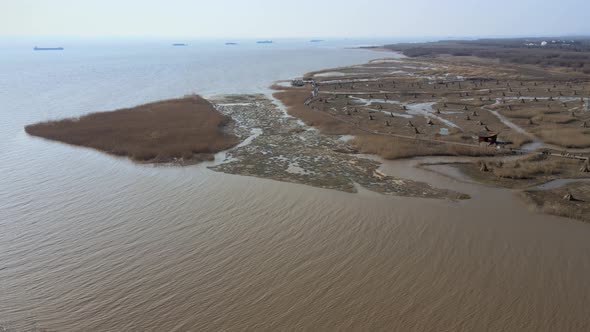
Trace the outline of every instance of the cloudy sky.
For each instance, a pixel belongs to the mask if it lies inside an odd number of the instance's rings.
[[[585,34],[590,36],[590,0],[484,0],[313,0],[282,1],[278,0],[27,0],[0,0],[0,36],[7,36],[158,37],[231,38],[284,37],[404,37],[503,36]]]

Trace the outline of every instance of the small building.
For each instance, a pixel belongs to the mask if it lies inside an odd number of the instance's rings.
[[[484,142],[489,144],[490,145],[497,144],[497,139],[498,133],[492,132],[480,132],[478,136],[478,142],[480,143]]]
[[[302,80],[296,79],[298,80],[292,80],[291,85],[297,87],[301,87],[305,85],[305,82]]]

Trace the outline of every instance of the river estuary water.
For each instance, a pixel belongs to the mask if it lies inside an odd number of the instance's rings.
[[[414,161],[384,162],[383,171],[396,177],[411,178],[469,194],[474,198],[459,202],[386,196],[363,190],[356,194],[214,172],[201,165],[186,167],[158,167],[139,165],[95,151],[28,137],[22,129],[27,123],[117,108],[198,91],[205,95],[264,92],[273,80],[293,77],[310,70],[364,62],[384,54],[342,49],[343,44],[312,45],[288,42],[271,45],[241,45],[241,49],[209,44],[177,49],[153,44],[65,45],[65,53],[42,53],[4,44],[0,66],[0,331],[163,331],[276,330],[559,331],[590,331],[590,224],[530,212],[512,191],[477,185],[413,167]],[[454,172],[439,166],[437,172]]]

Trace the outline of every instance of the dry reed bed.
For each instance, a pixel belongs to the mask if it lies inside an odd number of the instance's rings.
[[[288,114],[302,120],[306,125],[318,128],[324,133],[330,135],[336,135],[353,134],[359,132],[353,126],[344,122],[334,118],[325,113],[316,111],[312,111],[309,107],[303,104],[311,94],[311,88],[307,87],[296,88],[274,87],[280,91],[273,93],[273,96],[281,101],[286,108]]]
[[[401,158],[426,155],[454,155],[485,156],[494,154],[490,149],[433,143],[427,144],[420,140],[405,139],[393,139],[387,134],[477,145],[477,134],[483,131],[499,132],[499,141],[504,142],[506,148],[519,148],[524,144],[532,142],[535,136],[558,146],[581,148],[590,146],[590,131],[582,127],[590,114],[580,109],[583,96],[590,96],[589,81],[585,79],[571,80],[571,76],[558,72],[550,72],[545,68],[502,64],[479,60],[467,64],[455,63],[456,60],[433,59],[413,61],[405,59],[392,64],[372,64],[336,69],[341,72],[367,74],[373,80],[342,81],[345,77],[338,75],[333,77],[323,76],[315,79],[320,83],[320,95],[313,99],[308,107],[303,104],[312,90],[308,87],[294,89],[282,88],[275,95],[288,106],[288,112],[327,134],[349,134],[363,136],[352,142],[360,151],[378,154],[386,158]],[[459,134],[455,128],[448,128],[448,135],[439,131],[445,124],[436,119],[429,121],[418,115],[409,120],[396,116],[405,113],[405,104],[414,104],[434,101],[433,109],[437,110],[438,117],[444,118],[462,127]],[[491,113],[487,109],[495,109],[531,134],[524,134],[511,128]],[[445,73],[460,74],[466,78],[457,81],[440,79],[434,84],[423,76],[434,77]],[[415,72],[408,77],[389,73],[396,68]],[[568,96],[567,103],[560,100],[560,96]],[[370,133],[384,133],[384,135],[366,135]],[[391,99],[401,104],[388,103]],[[368,104],[363,104],[367,100],[373,100]],[[366,70],[374,71],[369,75]]]
[[[534,142],[533,141],[533,139],[529,136],[517,132],[511,131],[513,132],[504,132],[502,133],[502,137],[505,141],[510,142],[513,147],[519,148],[526,144]]]
[[[314,110],[303,104],[312,91],[308,88],[288,88],[280,87],[280,91],[272,94],[286,106],[289,114],[303,120],[307,125],[316,127],[324,133],[331,135],[342,135],[346,134],[359,135],[349,142],[356,149],[363,153],[375,154],[387,159],[397,159],[424,156],[493,156],[498,154],[497,150],[487,147],[473,147],[458,145],[399,138],[390,136],[369,134],[357,128],[354,124],[340,120],[321,111]],[[457,136],[458,132],[445,138],[453,142],[460,142],[466,140]],[[472,141],[471,136],[468,141]]]
[[[586,128],[542,128],[542,129],[534,131],[536,135],[542,138],[545,142],[556,145],[562,146],[568,148],[586,148],[590,147],[590,129]]]
[[[489,147],[474,147],[416,140],[377,135],[359,135],[352,139],[349,143],[358,150],[363,153],[378,155],[385,159],[396,159],[409,158],[423,156],[471,156],[475,157],[494,156],[502,152]]]
[[[479,162],[467,163],[459,163],[455,165],[465,174],[473,179],[483,183],[509,188],[527,188],[560,178],[590,178],[590,173],[586,173],[579,171],[585,162],[580,160],[568,158],[563,158],[541,154],[531,154],[517,159],[501,160],[480,160]]]
[[[77,118],[43,122],[26,126],[25,131],[31,135],[79,146],[89,147],[119,156],[127,156],[136,161],[147,162],[199,161],[213,159],[213,153],[232,147],[238,143],[238,139],[223,129],[231,120],[217,111],[210,102],[199,96],[189,96],[184,98],[161,101],[114,111],[93,113]]]
[[[452,55],[458,57],[475,57],[489,59],[495,59],[499,62],[513,64],[566,69],[576,75],[590,74],[588,67],[590,63],[590,40],[586,38],[578,38],[573,43],[569,41],[565,44],[561,43],[554,44],[550,43],[542,47],[538,46],[544,39],[536,39],[537,47],[528,47],[524,45],[530,43],[532,39],[513,38],[515,39],[485,39],[465,41],[443,41],[424,43],[386,45],[385,48],[401,52],[410,57],[432,57],[442,55]]]
[[[549,190],[532,191],[526,191],[522,193],[523,197],[538,210],[544,213],[590,222],[590,183],[586,182],[578,182],[576,183],[571,183],[563,187]],[[565,199],[568,194],[572,194],[573,200]]]
[[[520,159],[506,162],[496,162],[488,163],[488,167],[491,168],[491,172],[496,176],[501,178],[518,179],[533,179],[537,177],[555,175],[563,173],[563,161],[553,158],[549,158],[543,155],[535,155],[537,154],[524,157]]]

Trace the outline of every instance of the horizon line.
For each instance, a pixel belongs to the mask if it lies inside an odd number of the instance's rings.
[[[147,35],[143,36],[137,35],[45,35],[0,35],[0,38],[23,38],[27,39],[38,38],[53,38],[76,39],[143,39],[166,40],[176,39],[180,40],[184,39],[189,40],[265,40],[272,39],[283,40],[330,39],[344,40],[355,39],[371,39],[375,40],[392,39],[437,39],[441,40],[454,39],[480,39],[491,38],[496,39],[507,38],[511,39],[528,38],[579,38],[590,37],[590,33],[585,34],[512,34],[508,35],[502,34],[496,35],[492,34],[472,35],[460,35],[446,36],[442,35],[398,36],[394,35],[388,36],[346,36],[342,35],[338,36],[324,36],[320,35],[300,36],[243,36],[239,37],[225,36],[151,36]]]

